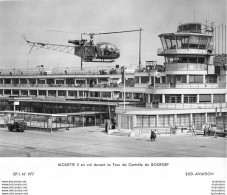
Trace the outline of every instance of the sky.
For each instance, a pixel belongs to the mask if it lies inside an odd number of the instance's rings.
[[[22,37],[24,34],[28,40],[47,43],[60,44],[68,44],[68,39],[80,39],[80,33],[92,33],[133,30],[142,28],[142,44],[141,61],[144,66],[146,61],[154,60],[163,65],[164,58],[157,55],[157,50],[162,47],[158,34],[176,32],[178,24],[191,22],[195,21],[205,23],[205,21],[214,22],[216,26],[223,24],[226,26],[226,0],[138,0],[85,0],[48,0],[44,1],[34,0],[25,1],[21,0],[16,1],[10,0],[4,1],[0,0],[0,69],[31,69],[38,65],[44,65],[46,69],[61,67],[76,67],[80,68],[80,58],[76,56],[49,50],[43,49],[28,53],[29,49]],[[114,44],[120,49],[121,55],[119,59],[112,63],[84,63],[84,67],[116,66],[116,64],[128,66],[134,66],[138,65],[139,59],[139,32],[127,33],[95,36],[94,42],[108,42]],[[50,30],[67,32],[51,32]]]

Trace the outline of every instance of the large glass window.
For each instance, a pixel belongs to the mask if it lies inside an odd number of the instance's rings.
[[[42,96],[46,96],[46,90],[39,90],[39,95]]]
[[[198,49],[199,41],[199,37],[197,36],[190,36],[189,43],[189,48],[196,49]]]
[[[62,90],[59,90],[58,92],[58,96],[66,96],[66,91]]]
[[[179,57],[179,61],[177,62],[182,63],[187,63],[188,61],[188,57]]]
[[[102,92],[102,97],[106,98],[110,98],[111,96],[111,92]]]
[[[156,125],[156,116],[150,115],[138,115],[137,118],[137,127],[155,127]]]
[[[187,62],[192,63],[197,63],[197,57],[189,57],[189,61]]]
[[[196,103],[197,101],[197,95],[195,94],[185,94],[184,97],[184,103]]]
[[[176,37],[177,48],[182,48],[182,46],[181,37],[179,36]]]
[[[141,76],[141,83],[148,83],[149,81],[149,77]]]
[[[166,42],[168,50],[169,49],[173,48],[172,47],[171,42],[171,37],[165,37]]]
[[[181,95],[175,94],[177,95],[171,94],[169,95],[165,95],[165,102],[168,103],[181,103]]]
[[[190,120],[190,115],[188,114],[184,114],[182,115],[177,115],[177,126],[189,126]]]
[[[173,127],[174,121],[174,115],[159,115],[159,121],[158,119],[159,123],[159,126],[162,127],[170,127],[171,124]]]
[[[72,96],[76,97],[77,95],[77,91],[68,91],[68,96]]]
[[[171,49],[176,49],[177,43],[176,42],[176,38],[174,37],[170,37],[171,43]]]
[[[187,79],[186,75],[181,75],[169,76],[168,74],[167,79],[167,83],[186,83],[186,79]]]
[[[217,83],[217,75],[206,75],[206,83]]]
[[[209,94],[200,94],[199,97],[199,101],[200,103],[211,102],[211,95]]]
[[[56,90],[48,90],[48,96],[56,96]]]
[[[204,64],[205,62],[205,57],[198,57],[198,63]]]
[[[181,37],[182,41],[182,49],[188,49],[188,48],[189,44],[188,46],[189,42],[189,37],[187,36],[183,36]]]
[[[223,94],[214,94],[213,97],[213,103],[224,103],[225,101],[225,95]]]
[[[189,75],[189,83],[203,83],[203,76],[201,75]]]
[[[166,50],[167,48],[166,42],[164,37],[161,37],[161,41],[163,46],[163,49]]]
[[[207,123],[215,123],[216,120],[215,113],[207,113]]]
[[[208,42],[207,37],[201,36],[200,39],[199,45],[199,49],[206,49],[207,45],[207,40]]]
[[[135,83],[139,83],[139,77],[137,76],[135,76]]]

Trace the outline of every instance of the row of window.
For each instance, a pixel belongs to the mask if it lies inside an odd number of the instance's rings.
[[[162,83],[166,83],[164,82],[167,81],[167,83],[187,83],[187,75],[167,75],[166,77],[162,76],[160,80],[160,78],[155,78],[155,83],[160,83],[162,79]],[[189,75],[189,83],[203,83],[203,75]],[[205,77],[206,83],[217,83],[217,75],[206,75]],[[141,83],[149,83],[149,77],[147,76],[141,76]],[[135,83],[139,83],[139,78],[137,75],[135,78]],[[152,84],[154,81],[152,76],[150,80]]]
[[[108,78],[97,78],[97,80],[93,78],[85,79],[79,79],[68,78],[64,79],[4,79],[4,82],[3,79],[0,79],[0,84],[20,84],[40,84],[84,84],[89,83],[87,84],[96,83],[94,84],[99,83],[108,82]]]
[[[184,98],[183,100],[184,102],[181,102],[181,95],[179,94],[173,94],[169,95],[165,95],[165,103],[197,103],[198,101],[197,99],[198,97],[197,95],[193,94],[190,95],[189,93],[188,95],[186,94],[185,93]],[[199,98],[199,103],[210,103],[212,102],[212,98],[211,94],[201,94],[200,93]],[[214,94],[213,97],[213,103],[224,103],[225,101],[225,95],[223,94]]]
[[[173,126],[175,125],[179,127],[182,126],[190,126],[190,116],[189,114],[178,114],[176,118],[176,121],[174,121],[174,115],[159,115],[158,118],[158,126],[161,127],[168,127]],[[155,127],[157,126],[157,122],[156,117],[158,116],[152,115],[137,115],[137,127]],[[194,123],[196,126],[200,126],[204,124],[205,122],[205,114],[203,113],[201,114],[193,114],[192,117],[192,121],[191,123]],[[215,118],[215,113],[208,113],[207,116],[207,123],[214,123],[216,119]]]
[[[183,56],[179,57],[177,56],[175,57],[165,57],[165,62],[168,63],[195,63],[204,64],[205,62],[205,57],[195,57]]]
[[[202,36],[194,36],[196,35],[188,36],[179,36],[173,35],[171,36],[163,36],[162,35],[161,40],[163,47],[164,50],[169,49],[204,49],[204,50],[209,47],[210,41],[211,43],[211,39],[210,37]]]

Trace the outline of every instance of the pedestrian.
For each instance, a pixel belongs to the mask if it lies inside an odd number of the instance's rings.
[[[155,141],[156,137],[155,131],[153,130],[151,130],[151,134],[150,137],[151,141]]]
[[[172,126],[170,124],[170,135],[172,135]]]
[[[191,126],[192,132],[192,137],[194,135],[196,137],[195,129],[194,125]]]
[[[213,127],[214,137],[217,138],[216,130],[216,126],[214,125]]]
[[[208,130],[207,133],[209,137],[211,134],[211,125],[208,126]]]
[[[154,132],[155,134],[155,139],[157,142],[157,132],[156,128]]]
[[[105,127],[105,132],[108,132],[108,122],[106,120]]]
[[[207,134],[207,128],[208,127],[204,126],[204,136],[208,135]]]

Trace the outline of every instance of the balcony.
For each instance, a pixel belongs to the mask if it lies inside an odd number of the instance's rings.
[[[197,108],[202,109],[202,108],[205,109],[217,109],[215,108],[223,109],[223,111],[226,110],[227,106],[227,103],[159,103],[158,106],[158,108],[163,109],[199,109]]]
[[[161,83],[159,84],[155,84],[155,89],[159,89],[160,87],[160,89],[171,88],[190,88],[194,89],[205,88],[209,89],[210,88],[226,88],[226,86],[222,84],[214,83]],[[154,89],[154,87],[151,83],[148,87],[150,89]]]

